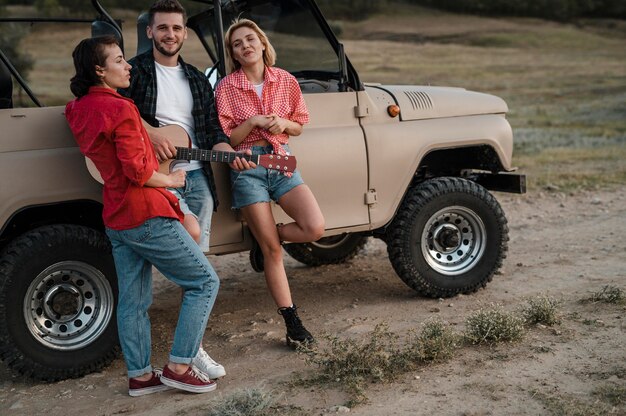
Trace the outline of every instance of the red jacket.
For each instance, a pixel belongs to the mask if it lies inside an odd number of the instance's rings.
[[[165,189],[143,186],[159,166],[153,148],[136,107],[131,100],[123,97],[114,90],[103,87],[91,87],[88,94],[67,104],[65,114],[71,129],[82,153],[89,157],[99,170],[104,181],[103,196],[103,218],[105,226],[118,230],[134,228],[153,217],[168,217],[182,220],[184,216],[180,210],[176,196]]]

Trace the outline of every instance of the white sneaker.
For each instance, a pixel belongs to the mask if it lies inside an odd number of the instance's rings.
[[[193,358],[192,363],[196,368],[207,375],[211,379],[217,379],[223,377],[226,373],[224,367],[212,359],[204,349],[200,347],[196,356]]]

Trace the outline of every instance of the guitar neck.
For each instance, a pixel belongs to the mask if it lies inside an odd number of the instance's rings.
[[[190,160],[214,162],[219,162],[232,163],[235,159],[237,157],[243,158],[254,163],[258,164],[259,155],[249,155],[235,152],[207,150],[194,148],[178,147],[177,148],[176,160]]]

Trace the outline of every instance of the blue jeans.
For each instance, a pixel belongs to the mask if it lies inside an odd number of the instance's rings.
[[[302,178],[298,170],[294,171],[292,177],[287,177],[279,171],[270,169],[257,165],[256,169],[240,171],[230,170],[230,175],[232,187],[232,209],[238,209],[255,203],[264,202],[277,201],[285,194],[297,186],[304,183]],[[253,146],[251,149],[253,155],[260,154],[268,154],[273,152],[273,146]],[[281,146],[289,153],[289,147],[286,145]]]
[[[214,200],[211,192],[206,174],[203,169],[198,169],[187,172],[185,187],[178,188],[168,188],[168,190],[176,195],[179,199],[180,207],[184,214],[193,214],[198,220],[201,232],[201,238],[199,244],[202,251],[209,252],[211,220],[214,208]]]
[[[169,359],[174,363],[189,364],[198,351],[219,287],[219,279],[206,257],[178,220],[169,218],[157,217],[148,220],[140,226],[125,230],[105,229],[111,242],[118,279],[119,294],[117,312],[118,333],[128,372],[128,378],[134,378],[153,370],[150,363],[151,351],[151,330],[148,310],[152,302],[152,269],[153,265],[168,279],[181,287],[184,293]]]

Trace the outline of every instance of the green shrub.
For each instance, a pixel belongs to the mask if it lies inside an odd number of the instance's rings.
[[[408,358],[414,361],[435,362],[445,361],[450,358],[459,345],[459,336],[455,334],[447,323],[437,320],[432,320],[425,323],[421,333],[417,335],[407,349]]]
[[[213,402],[210,410],[208,411],[207,416],[268,416],[276,414],[271,409],[275,399],[272,394],[261,389],[254,388],[237,391],[221,400]]]
[[[522,318],[517,316],[510,312],[505,311],[499,306],[496,305],[485,309],[481,309],[471,314],[466,320],[465,338],[471,343],[475,344],[488,343],[494,343],[508,341],[516,341],[522,338],[524,334],[524,322]]]
[[[399,359],[402,355],[398,346],[398,337],[390,332],[386,324],[378,324],[367,340],[361,341],[351,339],[340,339],[336,337],[328,337],[328,348],[320,350],[316,348],[307,350],[309,362],[322,368],[324,374],[328,379],[337,381],[352,380],[362,380],[369,379],[375,381],[388,381],[393,378],[395,370],[399,368]]]
[[[551,326],[560,323],[561,319],[559,308],[560,308],[561,302],[547,295],[545,296],[539,296],[529,299],[526,304],[522,309],[522,315],[528,325],[537,324],[537,323]]]
[[[445,323],[438,321],[428,321],[418,336],[409,334],[402,344],[398,336],[390,332],[386,323],[377,325],[367,338],[362,341],[351,339],[342,339],[332,336],[325,336],[316,344],[309,348],[304,348],[299,351],[307,355],[306,363],[316,365],[320,370],[320,374],[312,379],[299,381],[304,384],[309,385],[316,383],[339,384],[351,395],[351,405],[366,401],[364,390],[367,383],[392,381],[396,376],[415,369],[424,362],[440,362],[450,357],[459,344],[459,339]]]
[[[592,296],[584,300],[595,303],[600,302],[604,303],[617,304],[626,304],[626,296],[624,290],[616,286],[606,285],[603,289],[599,291],[592,294]]]

